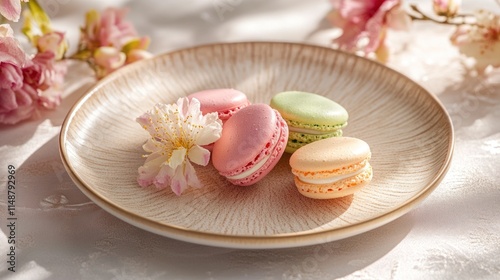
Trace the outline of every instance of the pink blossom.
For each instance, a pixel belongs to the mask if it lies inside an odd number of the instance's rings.
[[[461,0],[433,0],[433,8],[435,13],[441,16],[454,17],[452,16],[456,15],[461,5]]]
[[[92,51],[103,46],[114,47],[120,49],[130,40],[137,37],[137,32],[132,24],[124,19],[128,11],[128,9],[108,8],[101,14],[94,10],[87,13],[85,25],[82,29],[82,35],[81,42],[84,48]]]
[[[65,62],[56,62],[54,53],[49,51],[38,53],[31,61],[20,47],[18,42],[13,36],[13,32],[9,25],[0,25],[0,123],[9,124],[13,124],[29,118],[40,108],[45,108],[52,109],[60,103],[60,90],[59,86],[62,84],[66,69]]]
[[[124,19],[128,11],[127,9],[108,8],[101,14],[95,10],[89,11],[86,15],[85,25],[81,29],[81,35],[79,49],[79,53],[86,59],[90,58],[91,65],[96,71],[96,76],[100,79],[119,68],[127,64],[152,56],[149,52],[146,51],[150,41],[148,37],[138,37],[137,33],[133,25]]]
[[[500,15],[496,15],[490,12],[484,11],[480,11],[476,13],[476,24],[459,26],[451,37],[452,43],[457,46],[459,51],[466,56],[475,58],[476,62],[476,68],[479,70],[484,70],[487,66],[500,67]]]
[[[21,12],[21,0],[0,0],[0,12],[1,16],[5,17],[7,20],[16,22],[19,20]],[[27,2],[30,0],[22,0],[25,2]]]
[[[129,22],[125,20],[125,16],[128,11],[127,9],[107,8],[103,13],[101,19],[101,26],[99,34],[99,40],[102,46],[114,46],[120,48],[124,45],[130,40],[137,37],[137,33],[133,25]]]
[[[333,42],[339,43],[340,48],[350,51],[362,50],[366,53],[375,52],[383,42],[385,37],[385,29],[390,28],[404,30],[410,25],[410,17],[401,9],[401,0],[331,0],[334,10],[327,16],[333,25],[337,26],[343,30],[343,34]],[[359,46],[360,40],[364,38],[368,39],[368,43],[364,46]]]
[[[53,109],[60,104],[61,98],[61,89],[67,70],[67,66],[66,61],[57,61],[54,53],[50,51],[44,51],[46,52],[37,53],[33,59],[33,66],[29,68],[25,69],[25,80],[27,83],[34,82],[33,87],[39,89],[39,95],[38,106],[49,109]],[[37,76],[39,80],[35,80]]]
[[[13,36],[12,28],[7,23],[0,26],[0,123],[13,124],[30,117],[35,110],[37,93],[30,85],[24,85],[23,68],[30,66],[32,63],[21,48],[18,41]]]

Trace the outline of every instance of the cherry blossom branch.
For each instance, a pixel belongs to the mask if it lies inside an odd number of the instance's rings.
[[[409,14],[413,21],[414,20],[424,20],[431,21],[435,23],[449,25],[462,25],[466,24],[473,25],[477,24],[473,21],[469,22],[466,20],[469,18],[473,18],[473,15],[467,14],[456,15],[452,17],[443,17],[443,19],[438,19],[430,17],[420,10],[420,8],[415,4],[411,4],[410,6],[411,10],[417,14],[418,15],[410,14]]]

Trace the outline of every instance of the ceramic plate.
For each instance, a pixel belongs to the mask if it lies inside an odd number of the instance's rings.
[[[375,62],[331,49],[300,44],[259,42],[253,43],[214,44],[176,51],[136,63],[117,71],[100,82],[75,104],[64,122],[60,136],[61,157],[69,174],[80,189],[97,204],[114,215],[138,227],[164,236],[201,244],[237,248],[272,248],[301,246],[322,243],[349,237],[383,225],[403,215],[432,192],[442,179],[449,165],[453,148],[453,130],[449,116],[438,100],[420,86],[404,76]],[[364,139],[371,147],[374,178],[370,185],[353,195],[344,198],[329,200],[314,200],[301,196],[295,188],[288,161],[290,155],[285,155],[269,175],[255,185],[248,187],[233,187],[210,165],[196,169],[204,188],[189,191],[178,197],[170,189],[140,188],[136,182],[137,170],[144,162],[142,146],[148,135],[134,119],[157,103],[172,103],[189,93],[212,88],[234,88],[243,91],[253,103],[268,103],[274,94],[287,90],[295,90],[313,92],[329,97],[345,107],[351,116],[343,135]]]

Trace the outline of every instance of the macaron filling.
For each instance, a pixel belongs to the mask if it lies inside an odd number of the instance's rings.
[[[292,132],[307,134],[317,135],[328,134],[332,132],[326,131],[322,131],[311,129],[296,127],[289,126],[289,131]]]
[[[320,131],[328,132],[329,131],[334,131],[342,128],[346,126],[348,121],[344,122],[335,124],[311,124],[303,122],[293,120],[289,119],[285,119],[289,127],[289,129],[292,128],[299,128],[317,132]]]
[[[254,166],[253,166],[247,170],[243,171],[242,173],[231,176],[227,176],[226,178],[233,180],[237,180],[245,178],[252,175],[252,174],[256,172],[271,158],[271,154],[269,154],[261,159],[260,161],[254,164]],[[273,151],[276,145],[276,143],[272,148]]]
[[[332,184],[339,181],[346,179],[350,177],[356,176],[364,172],[368,171],[371,167],[368,163],[365,166],[352,173],[343,174],[335,175],[330,177],[322,178],[316,178],[301,176],[301,174],[296,174],[296,175],[299,179],[300,180],[306,183],[313,184]]]

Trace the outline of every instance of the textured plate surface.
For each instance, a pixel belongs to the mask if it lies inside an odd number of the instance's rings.
[[[242,248],[270,248],[299,246],[322,243],[351,236],[385,224],[404,214],[421,201],[438,185],[448,168],[453,149],[453,130],[449,116],[439,102],[424,89],[402,75],[377,63],[327,48],[290,43],[237,43],[208,45],[177,51],[133,64],[105,78],[86,94],[72,109],[64,122],[60,136],[61,157],[69,174],[81,190],[95,202],[110,213],[136,226],[166,236],[186,241],[209,245]],[[142,188],[136,183],[137,169],[144,162],[142,145],[149,135],[135,122],[135,118],[159,102],[170,103],[190,93],[206,89],[231,87],[245,92],[253,103],[269,103],[273,94],[287,90],[309,91],[329,97],[346,108],[350,117],[344,135],[364,139],[371,147],[374,178],[370,185],[353,195],[345,198],[323,201],[309,199],[299,194],[295,187],[288,162],[289,156],[285,155],[270,174],[256,185],[248,187],[233,186],[220,177],[211,164],[196,169],[204,188],[189,191],[178,197],[168,190],[157,191],[154,187]]]

